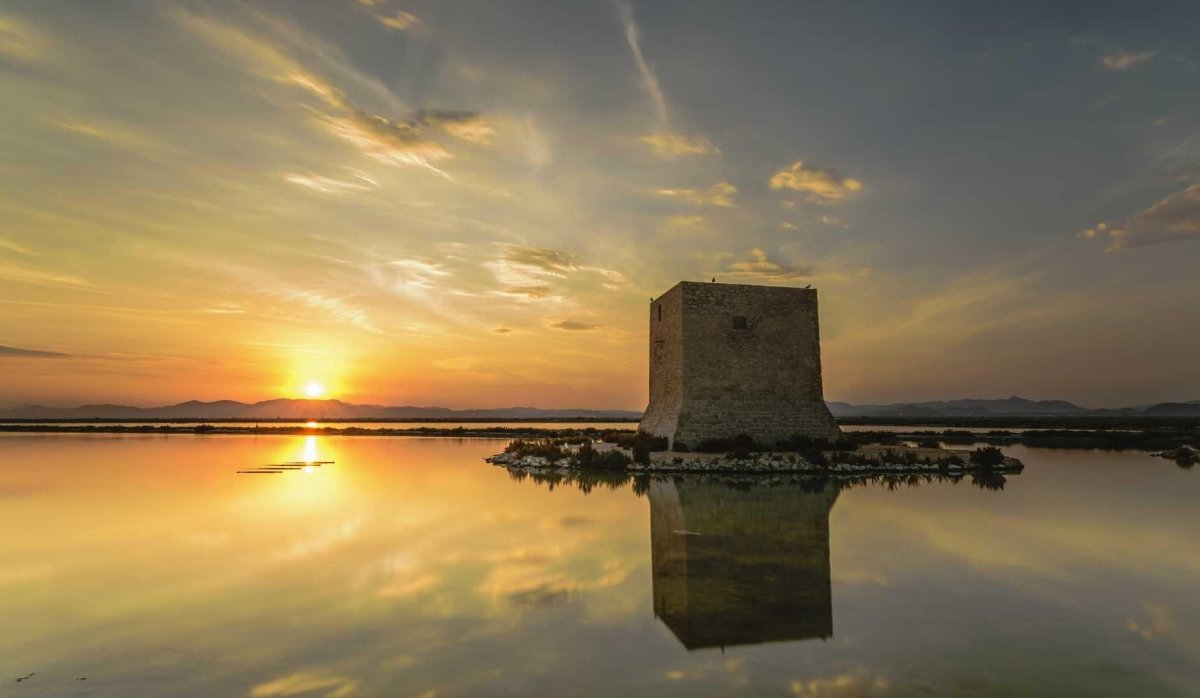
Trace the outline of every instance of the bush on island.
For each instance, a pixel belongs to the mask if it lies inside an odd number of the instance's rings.
[[[560,445],[551,440],[544,440],[530,441],[518,439],[509,443],[505,449],[505,453],[510,453],[522,458],[533,456],[542,457],[551,462],[557,461],[567,455]]]
[[[984,447],[975,449],[970,455],[970,462],[975,465],[989,468],[1003,464],[1004,460],[1003,454],[998,447],[991,446]]]
[[[668,449],[669,441],[666,437],[659,437],[640,431],[635,432],[611,432],[603,440],[610,443],[614,443],[622,448],[633,450],[641,445],[649,451],[664,451]]]
[[[596,450],[591,444],[587,443],[580,447],[576,455],[576,463],[580,469],[589,470],[624,470],[632,461],[624,452],[614,449],[601,452]]]

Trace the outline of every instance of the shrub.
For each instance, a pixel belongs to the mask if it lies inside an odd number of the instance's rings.
[[[738,460],[746,460],[750,458],[753,452],[749,448],[741,447],[735,447],[734,449],[726,453],[725,456],[727,459]]]
[[[936,449],[941,448],[941,442],[935,438],[929,439],[924,439],[918,442],[918,448]]]
[[[970,455],[970,462],[975,465],[989,468],[1000,465],[1004,462],[1004,457],[1000,449],[993,446],[986,446],[984,447],[975,449]]]
[[[824,451],[818,450],[800,453],[805,460],[814,465],[823,466],[829,466],[829,460]]]
[[[622,448],[633,450],[644,448],[648,451],[664,451],[668,449],[669,441],[666,437],[654,436],[645,432],[640,431],[636,432],[623,432],[613,433],[610,438],[603,439]]]
[[[935,462],[938,467],[942,470],[948,470],[953,465],[960,466],[964,465],[963,459],[956,454],[951,454],[949,455],[938,458]]]
[[[648,444],[645,440],[637,440],[632,447],[632,458],[634,462],[647,465],[650,463],[650,448]]]
[[[619,450],[613,449],[601,452],[597,450],[588,442],[581,447],[576,454],[576,461],[580,469],[589,470],[624,470],[632,461],[626,454]]]
[[[580,446],[576,453],[576,462],[580,468],[587,469],[591,467],[596,455],[596,451],[590,441]]]
[[[667,451],[670,445],[668,437],[655,436],[644,432],[638,431],[638,440],[646,446],[649,451]]]
[[[533,456],[543,457],[552,462],[561,459],[567,455],[559,445],[551,440],[529,441],[518,439],[511,442],[505,449],[505,453],[511,453],[523,458]]]

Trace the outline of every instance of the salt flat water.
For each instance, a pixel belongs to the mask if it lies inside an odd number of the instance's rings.
[[[1027,464],[999,490],[943,480],[909,487],[679,478],[587,485],[519,479],[481,461],[506,443],[494,440],[401,437],[0,434],[0,695],[29,696],[829,696],[1200,696],[1200,472],[1144,453],[1005,448]],[[237,474],[238,469],[288,461],[333,463],[268,474]]]

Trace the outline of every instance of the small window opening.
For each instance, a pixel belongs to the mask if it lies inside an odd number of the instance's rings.
[[[747,329],[747,318],[744,316],[733,316],[733,328],[742,330]]]
[[[657,320],[661,322],[662,316],[662,308],[660,304],[658,307],[657,305]]]

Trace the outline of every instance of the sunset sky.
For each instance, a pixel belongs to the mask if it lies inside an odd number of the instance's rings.
[[[647,302],[681,279],[814,286],[820,294],[826,398],[862,403],[966,397],[1062,398],[1095,407],[1200,397],[1200,3],[1140,3],[1119,11],[1094,3],[839,3],[662,1],[478,2],[390,0],[7,1],[0,13],[0,404],[111,402],[151,405],[197,399],[303,397],[310,382],[346,401],[480,407],[519,405],[643,409],[647,399]]]

